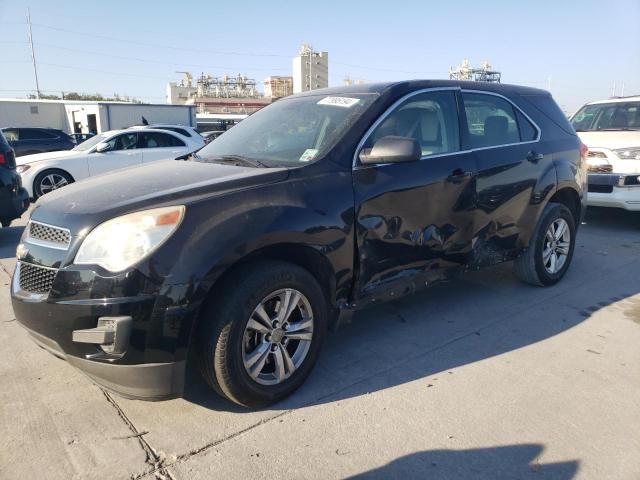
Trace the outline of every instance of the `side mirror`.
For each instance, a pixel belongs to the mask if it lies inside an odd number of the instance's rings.
[[[421,158],[422,152],[419,143],[413,138],[394,136],[385,136],[378,140],[371,149],[363,149],[359,155],[360,163],[365,164],[394,163],[417,161]]]
[[[96,147],[95,151],[98,153],[103,153],[109,151],[110,147],[108,143],[99,143]]]

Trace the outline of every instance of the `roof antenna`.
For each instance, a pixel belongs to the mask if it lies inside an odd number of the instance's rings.
[[[145,117],[143,115],[142,118],[142,124],[146,126],[150,124],[149,123]]]

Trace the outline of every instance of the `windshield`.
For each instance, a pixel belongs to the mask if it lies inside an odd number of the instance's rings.
[[[250,116],[206,146],[198,152],[195,161],[214,161],[232,157],[259,160],[260,164],[267,167],[282,166],[296,166],[317,160],[329,150],[350,127],[353,123],[376,98],[375,94],[318,95],[286,98],[274,103]]]
[[[110,137],[106,134],[100,134],[92,137],[79,144],[72,149],[74,151],[86,151]]]
[[[581,109],[572,117],[571,122],[574,128],[577,132],[581,132],[611,130],[636,130],[640,129],[640,102],[615,102],[589,105],[585,106]]]

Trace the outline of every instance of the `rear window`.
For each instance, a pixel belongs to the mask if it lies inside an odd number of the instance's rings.
[[[25,129],[20,129],[19,136],[21,140],[32,140],[53,139],[58,137],[57,135],[48,131],[40,129],[31,129],[27,128]]]
[[[538,110],[551,120],[564,131],[575,136],[575,132],[568,119],[550,95],[523,95],[522,97],[534,106]]]
[[[0,144],[6,146],[8,145],[8,143],[1,129],[0,132]]]

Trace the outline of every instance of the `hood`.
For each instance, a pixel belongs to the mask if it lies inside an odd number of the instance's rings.
[[[29,164],[44,160],[61,159],[69,157],[80,156],[84,155],[87,152],[83,152],[67,150],[65,151],[57,151],[34,154],[22,156],[16,158],[16,164],[18,165]]]
[[[640,130],[635,131],[609,131],[587,132],[577,132],[578,135],[582,142],[590,149],[599,148],[603,148],[612,150],[616,149],[632,147],[640,147]]]
[[[138,210],[168,205],[185,204],[240,189],[281,181],[287,178],[289,171],[285,168],[258,168],[187,161],[168,160],[119,170],[75,183],[41,197],[37,202],[32,215],[32,219],[45,223],[69,228],[73,236],[84,228],[91,227],[116,216]]]

